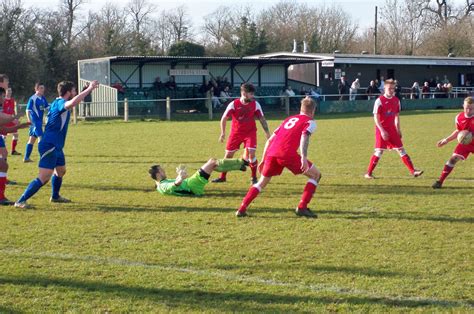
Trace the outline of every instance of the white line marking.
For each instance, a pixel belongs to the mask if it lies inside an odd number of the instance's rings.
[[[312,284],[308,285],[304,284],[279,281],[252,276],[238,275],[222,271],[200,269],[145,263],[147,262],[134,261],[118,258],[113,258],[87,255],[83,256],[66,253],[43,252],[37,253],[32,253],[26,250],[10,248],[11,249],[0,249],[0,254],[30,258],[47,258],[74,261],[92,262],[94,263],[153,269],[156,269],[161,271],[178,272],[209,277],[219,278],[233,282],[241,282],[271,286],[286,287],[294,289],[307,290],[315,292],[330,292],[343,295],[362,296],[377,299],[395,302],[420,302],[419,306],[428,305],[450,307],[458,307],[462,306],[472,308],[474,305],[468,302],[453,300],[442,300],[434,298],[412,297],[384,295],[362,290],[323,284]]]

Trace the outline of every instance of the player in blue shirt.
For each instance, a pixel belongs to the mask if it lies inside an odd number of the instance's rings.
[[[27,119],[31,124],[29,132],[29,139],[26,145],[25,155],[23,162],[33,162],[30,158],[33,148],[35,142],[37,138],[40,138],[43,134],[43,120],[44,110],[49,107],[48,103],[44,95],[45,91],[45,87],[43,83],[35,83],[35,94],[30,97],[28,101],[26,111]]]
[[[39,169],[39,174],[37,178],[30,183],[19,200],[15,203],[15,207],[22,208],[28,208],[26,201],[30,198],[44,185],[52,178],[52,195],[49,201],[59,203],[67,203],[71,201],[60,196],[59,192],[62,184],[62,179],[66,172],[66,163],[63,151],[65,143],[70,117],[70,110],[77,105],[100,84],[96,81],[91,82],[88,88],[76,96],[76,89],[73,82],[65,81],[59,83],[57,88],[59,96],[50,106],[48,114],[48,118],[43,135],[38,145],[38,149],[40,154]]]

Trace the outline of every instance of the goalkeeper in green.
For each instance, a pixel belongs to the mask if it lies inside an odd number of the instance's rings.
[[[234,170],[246,171],[248,165],[248,162],[242,159],[217,159],[211,158],[193,175],[189,178],[185,167],[181,165],[178,167],[176,171],[178,175],[175,179],[167,179],[165,170],[159,165],[154,165],[150,167],[149,172],[150,176],[155,182],[157,191],[163,195],[188,196],[200,196],[204,194],[205,186],[208,184],[210,176],[213,171],[221,172],[236,171]]]

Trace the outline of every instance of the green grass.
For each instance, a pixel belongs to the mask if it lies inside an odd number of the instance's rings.
[[[459,164],[446,183],[446,189],[434,191],[430,186],[438,176],[454,145],[439,149],[435,147],[436,141],[452,132],[454,111],[403,114],[402,123],[406,147],[416,166],[425,170],[425,176],[412,179],[396,153],[385,153],[376,171],[379,180],[367,181],[362,178],[372,152],[373,138],[373,121],[368,115],[325,116],[318,120],[318,130],[310,145],[310,157],[323,172],[323,179],[311,206],[320,215],[318,220],[298,219],[293,213],[306,180],[286,172],[272,182],[251,207],[249,219],[238,220],[233,215],[250,185],[248,174],[231,173],[227,184],[207,186],[207,196],[199,198],[164,197],[152,191],[153,184],[147,176],[147,167],[159,161],[172,176],[175,165],[182,163],[195,170],[210,157],[222,157],[224,147],[218,143],[218,122],[86,122],[71,126],[66,151],[68,170],[61,193],[75,201],[70,205],[49,205],[50,184],[42,189],[30,202],[36,209],[26,211],[0,207],[0,312],[233,312],[319,312],[323,311],[398,312],[414,311],[439,312],[473,312],[473,229],[472,200],[474,184],[473,159]],[[8,187],[7,195],[13,199],[19,196],[28,183],[37,173],[36,164],[22,164],[19,157],[10,157],[10,175],[20,185]],[[271,127],[277,127],[279,120],[271,120]],[[27,134],[21,132],[22,148]],[[264,144],[261,133],[259,155]],[[35,145],[34,160],[38,159]]]

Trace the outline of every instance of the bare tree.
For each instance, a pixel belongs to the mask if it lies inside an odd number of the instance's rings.
[[[87,1],[83,0],[62,0],[60,6],[60,11],[64,14],[66,21],[66,44],[69,48],[73,40],[83,31],[85,27],[83,26],[76,32],[74,34],[74,28],[76,20],[78,20],[78,16],[77,11],[81,8],[79,7]]]
[[[221,6],[210,14],[204,17],[204,24],[202,28],[205,33],[211,38],[211,42],[215,45],[220,46],[224,43],[224,39],[225,33],[229,31],[230,24],[232,15],[232,11],[230,7],[225,6]]]
[[[128,4],[126,9],[133,20],[134,29],[137,34],[140,34],[143,26],[147,22],[150,15],[156,10],[156,6],[150,3],[146,0],[131,0]]]
[[[421,0],[419,4],[421,5],[423,11],[431,17],[430,22],[431,20],[430,26],[437,28],[443,28],[450,24],[463,20],[472,15],[474,11],[474,1],[470,0],[465,0],[464,4],[459,6],[455,6],[454,1],[442,0]]]
[[[173,38],[174,42],[177,42],[186,39],[190,38],[190,32],[192,24],[188,14],[186,6],[182,5],[171,11],[166,14],[168,22],[171,28],[173,34]]]

